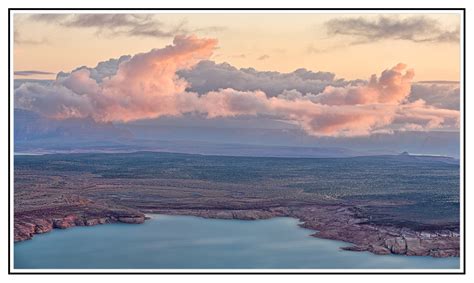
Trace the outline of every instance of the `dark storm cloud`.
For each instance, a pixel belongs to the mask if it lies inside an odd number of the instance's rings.
[[[447,42],[459,42],[459,29],[445,29],[437,20],[421,16],[414,16],[402,19],[390,16],[381,16],[373,20],[361,17],[353,18],[338,18],[329,20],[325,24],[328,34],[333,36],[337,35],[352,36],[356,38],[351,44],[359,44],[388,39],[405,40],[415,42],[430,42],[434,43]]]

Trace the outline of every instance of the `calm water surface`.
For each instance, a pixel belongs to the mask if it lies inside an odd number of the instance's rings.
[[[206,219],[188,216],[151,215],[152,219],[141,225],[119,224],[111,224],[88,227],[80,227],[64,230],[55,230],[50,233],[35,236],[33,240],[17,243],[14,247],[14,264],[15,268],[159,268],[261,268],[326,268],[371,268],[415,268],[419,269],[432,268],[459,268],[459,258],[412,257],[391,255],[380,256],[365,252],[355,252],[343,251],[338,248],[349,244],[343,242],[313,238],[308,235],[315,232],[298,226],[298,220],[291,218],[277,218],[253,221]]]

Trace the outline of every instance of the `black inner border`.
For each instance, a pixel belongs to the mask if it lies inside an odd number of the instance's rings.
[[[40,274],[53,275],[65,274],[78,275],[87,274],[85,275],[98,274],[102,275],[111,274],[144,274],[198,275],[202,274],[204,275],[231,274],[235,275],[246,274],[257,274],[259,275],[270,274],[294,275],[303,274],[356,275],[360,274],[371,275],[382,274],[389,275],[409,275],[413,274],[418,275],[441,274],[439,275],[466,274],[466,8],[8,8],[8,262],[8,275],[40,275]],[[11,184],[10,172],[11,154],[10,103],[11,71],[10,48],[11,22],[10,20],[12,11],[23,11],[21,10],[42,11],[97,11],[106,10],[111,11],[116,10],[121,11],[125,10],[136,11],[229,11],[335,11],[462,11],[463,19],[463,79],[463,128],[463,182],[462,186],[464,198],[463,199],[463,254],[462,271],[456,272],[263,272],[259,271],[255,272],[180,272],[144,272],[140,271],[134,272],[47,272],[24,272],[12,271],[11,258],[11,236],[10,238],[11,220],[10,210]]]

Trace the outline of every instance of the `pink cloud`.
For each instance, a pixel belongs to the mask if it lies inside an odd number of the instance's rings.
[[[414,76],[414,71],[410,68],[404,73],[402,72],[406,69],[406,65],[399,63],[393,68],[383,71],[379,79],[375,74],[371,77],[368,84],[360,86],[344,87],[326,87],[324,91],[318,95],[315,101],[323,104],[334,105],[350,105],[375,103],[398,104],[405,100],[410,93],[411,83]]]
[[[174,39],[173,44],[162,49],[155,49],[147,53],[137,54],[127,61],[120,64],[116,75],[103,81],[101,94],[97,99],[100,103],[102,113],[94,113],[99,120],[114,121],[127,121],[148,118],[153,118],[165,115],[180,115],[182,111],[178,103],[186,88],[187,82],[179,78],[175,73],[179,70],[186,69],[211,56],[212,52],[217,45],[217,41],[213,39],[199,39],[193,36],[186,37],[178,36]]]
[[[420,126],[417,128],[425,130],[440,128],[451,125],[459,128],[460,120],[460,115],[458,110],[442,109],[427,105],[423,100],[420,99],[414,102],[402,105],[398,108],[397,113],[395,118],[395,122],[407,125],[412,128],[416,127],[415,125]]]
[[[178,116],[191,113],[205,114],[208,118],[231,117],[242,115],[265,115],[297,124],[310,135],[319,136],[354,136],[369,135],[376,132],[390,132],[394,130],[415,129],[419,130],[449,127],[459,127],[459,111],[439,108],[427,105],[421,100],[408,102],[414,71],[403,64],[399,64],[382,72],[380,76],[372,75],[368,82],[340,87],[327,86],[321,93],[303,94],[295,90],[288,90],[275,97],[270,97],[261,91],[240,91],[229,88],[211,91],[201,95],[186,90],[189,83],[177,75],[177,71],[189,69],[202,60],[209,58],[217,45],[217,39],[201,39],[194,36],[177,36],[172,45],[138,54],[120,63],[116,73],[98,82],[91,78],[90,70],[80,69],[65,77],[58,78],[51,86],[40,86],[33,83],[27,83],[18,88],[15,94],[15,106],[21,108],[35,111],[50,117],[60,119],[72,117],[91,117],[98,121],[128,121],[166,116]]]

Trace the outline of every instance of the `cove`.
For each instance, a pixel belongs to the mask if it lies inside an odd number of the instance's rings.
[[[152,218],[141,225],[121,224],[110,224],[87,227],[76,227],[64,230],[56,229],[52,232],[35,236],[32,240],[16,243],[14,247],[14,267],[20,269],[26,268],[31,269],[119,269],[270,269],[274,268],[283,269],[458,269],[460,262],[459,258],[441,258],[389,255],[375,255],[368,252],[351,252],[338,249],[351,244],[338,241],[321,239],[309,236],[315,231],[299,227],[297,219],[282,217],[256,221],[208,219],[190,216],[148,215]]]

